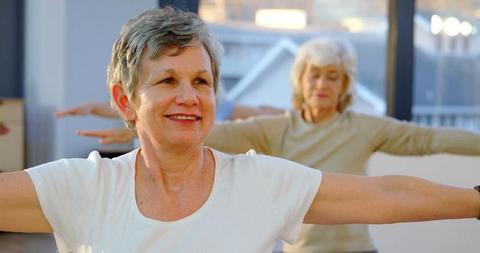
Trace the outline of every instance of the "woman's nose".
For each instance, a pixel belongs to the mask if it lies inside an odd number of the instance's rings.
[[[315,87],[318,88],[325,88],[327,85],[325,78],[321,77],[317,78],[319,79],[316,79],[315,83]]]
[[[198,95],[196,91],[192,85],[190,84],[182,84],[179,86],[179,90],[176,99],[177,103],[182,104],[190,105],[194,105],[198,103]]]

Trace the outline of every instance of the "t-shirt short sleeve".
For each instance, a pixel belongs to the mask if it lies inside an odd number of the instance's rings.
[[[273,212],[278,215],[282,223],[283,230],[281,234],[283,240],[292,243],[296,241],[300,232],[304,217],[309,209],[318,190],[321,182],[322,176],[321,171],[312,169],[297,163],[283,159],[267,156],[259,155],[257,162],[261,176],[265,179],[263,184],[266,188],[266,193],[270,195],[273,203]]]
[[[88,159],[64,159],[44,164],[25,170],[32,180],[43,212],[55,234],[60,234],[66,239],[77,237],[74,233],[78,233],[79,229],[88,217],[95,196],[94,192],[98,189],[98,176],[99,170],[96,169],[101,158],[97,152],[92,152]]]

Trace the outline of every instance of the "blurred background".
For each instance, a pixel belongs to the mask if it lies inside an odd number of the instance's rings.
[[[8,129],[9,133],[0,137],[0,171],[17,170],[65,157],[86,157],[90,151],[96,149],[106,153],[124,152],[132,148],[132,144],[103,146],[94,139],[82,138],[75,134],[76,129],[101,129],[123,125],[120,121],[87,116],[54,120],[53,111],[93,101],[104,102],[109,100],[105,75],[112,45],[123,23],[145,10],[167,4],[198,12],[225,49],[221,69],[221,80],[228,98],[240,103],[254,106],[266,104],[286,109],[290,108],[290,93],[289,74],[298,46],[304,41],[317,36],[333,36],[351,40],[358,54],[358,77],[355,94],[354,110],[374,114],[385,114],[427,125],[454,127],[480,132],[480,0],[215,0],[177,1],[137,0],[42,0],[0,0],[0,28],[2,32],[0,43],[0,127]],[[480,248],[478,237],[480,226],[470,220],[377,226],[373,228],[381,252],[478,252]],[[371,160],[372,174],[402,174],[415,175],[445,183],[469,187],[478,183],[480,176],[480,158],[443,155],[425,158],[402,158],[378,154]]]

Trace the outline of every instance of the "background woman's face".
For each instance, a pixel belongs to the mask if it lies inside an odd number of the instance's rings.
[[[198,42],[179,51],[175,48],[154,59],[144,56],[142,57],[139,83],[134,100],[136,116],[136,125],[138,131],[148,135],[150,140],[155,144],[193,145],[201,143],[208,133],[214,122],[215,108],[215,100],[213,78],[210,58],[204,47]]]
[[[306,105],[307,106],[313,109],[337,110],[336,109],[340,101],[340,97],[343,93],[345,91],[347,79],[345,73],[341,67],[336,65],[331,65],[317,66],[308,61],[303,74],[301,77],[302,95]]]

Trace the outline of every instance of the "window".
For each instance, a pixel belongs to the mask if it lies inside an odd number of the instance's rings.
[[[479,74],[480,58],[480,39],[478,31],[478,20],[480,16],[480,2],[471,0],[458,1],[450,0],[443,1],[423,0],[418,0],[415,18],[415,56],[413,121],[436,126],[460,127],[480,132],[480,78]]]
[[[211,31],[223,44],[226,52],[222,61],[222,80],[227,86],[227,97],[241,103],[252,105],[268,104],[289,109],[291,93],[289,78],[291,68],[298,46],[307,40],[319,36],[331,36],[343,38],[352,42],[358,54],[357,98],[358,102],[353,106],[362,111],[384,113],[386,51],[387,35],[387,0],[315,0],[303,0],[299,1],[281,0],[260,1],[256,0],[200,0],[199,15],[209,23]]]

